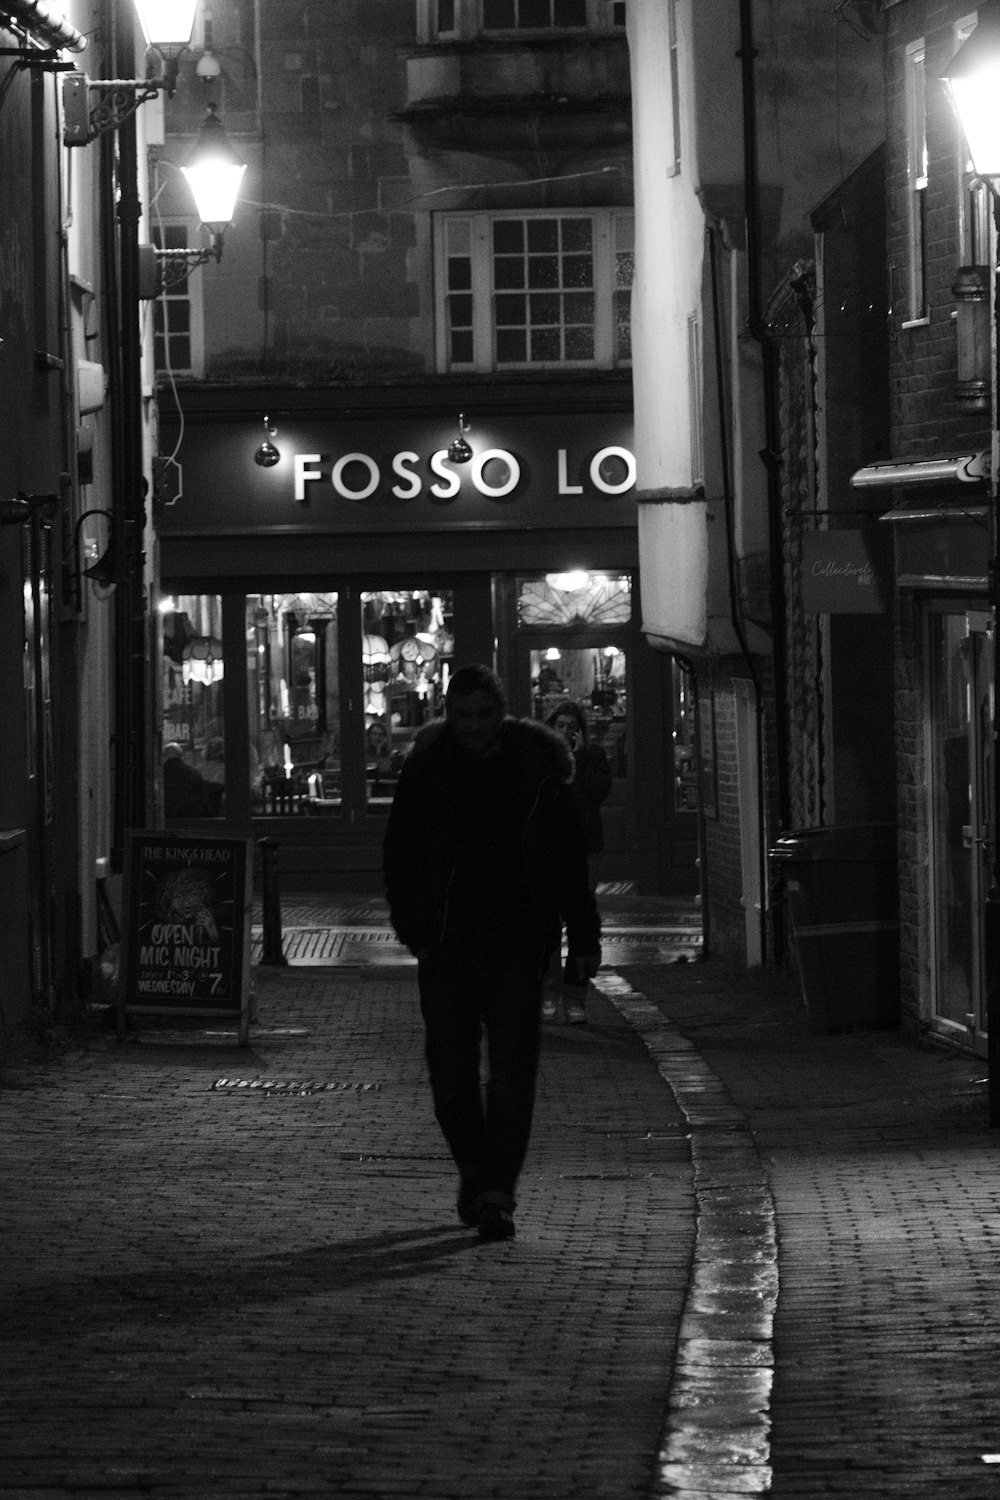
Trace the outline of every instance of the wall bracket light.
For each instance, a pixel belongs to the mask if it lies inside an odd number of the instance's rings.
[[[67,601],[78,607],[81,601],[84,577],[91,579],[102,587],[110,589],[124,580],[118,553],[113,512],[106,509],[97,508],[84,511],[74,525],[71,547],[63,559],[64,590]],[[109,544],[101,555],[84,567],[80,544],[80,535],[83,524],[90,516],[102,515],[109,521],[110,535]]]
[[[263,420],[264,432],[264,439],[254,453],[254,461],[258,466],[266,468],[275,466],[280,460],[280,451],[271,443],[271,438],[276,435],[277,429],[271,424],[269,416],[265,416]]]
[[[459,414],[458,423],[458,434],[448,447],[447,456],[452,463],[467,463],[474,457],[473,450],[465,438],[465,433],[471,429],[465,420],[464,414]]]

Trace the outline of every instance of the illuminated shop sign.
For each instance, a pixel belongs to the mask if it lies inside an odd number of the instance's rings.
[[[458,497],[465,479],[478,494],[490,500],[508,500],[522,484],[522,465],[514,453],[502,448],[487,448],[462,465],[452,464],[445,449],[436,450],[427,460],[411,449],[393,453],[385,476],[378,459],[362,451],[345,453],[332,460],[319,453],[293,454],[294,500],[304,503],[315,491],[312,487],[327,484],[344,500],[366,501],[385,487],[397,501],[410,501],[426,492],[440,502]],[[635,458],[627,448],[609,444],[584,461],[584,476],[598,493],[610,496],[624,495],[634,487],[636,479]],[[571,479],[568,449],[560,448],[556,457],[554,479],[556,493],[561,496],[584,494],[584,484]]]
[[[529,411],[478,416],[464,431],[472,454],[464,463],[448,456],[456,421],[450,412],[439,419],[402,412],[389,420],[382,411],[367,417],[355,410],[317,422],[292,415],[272,415],[268,439],[276,455],[263,464],[254,459],[261,447],[260,419],[185,424],[177,454],[182,480],[175,496],[160,506],[157,525],[161,533],[258,535],[270,532],[358,533],[389,528],[406,531],[635,526],[636,465],[629,413],[549,413]],[[165,426],[161,441],[166,451],[173,437]]]

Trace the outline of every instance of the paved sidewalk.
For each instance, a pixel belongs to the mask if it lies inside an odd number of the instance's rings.
[[[646,996],[707,1065],[736,1109],[730,1128],[752,1141],[772,1198],[778,1238],[778,1295],[773,1327],[774,1376],[766,1493],[805,1500],[820,1494],[860,1499],[1000,1496],[1000,1466],[983,1461],[1000,1455],[997,1347],[1000,1322],[1000,1133],[987,1127],[985,1062],[885,1032],[813,1037],[808,1031],[800,998],[773,981],[738,978],[711,963],[673,968],[623,969],[626,990]],[[696,1461],[685,1474],[675,1469],[664,1494],[682,1493],[705,1478]],[[683,1444],[683,1406],[673,1401],[666,1453]],[[755,1486],[764,1471],[730,1453],[740,1478]],[[724,1467],[715,1466],[711,1495],[729,1494]]]
[[[546,1035],[533,1149],[522,1179],[516,1241],[488,1246],[456,1221],[454,1175],[429,1110],[413,971],[380,969],[261,971],[259,1018],[243,1050],[230,1037],[151,1028],[120,1044],[110,1039],[7,1074],[0,1089],[4,1265],[0,1298],[0,1494],[6,1497],[105,1496],[273,1496],[466,1497],[646,1497],[655,1466],[693,1235],[692,1171],[684,1120],[634,1031],[600,998],[589,1027],[553,1029]]]

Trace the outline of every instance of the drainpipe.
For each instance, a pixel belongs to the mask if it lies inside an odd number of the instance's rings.
[[[123,868],[126,829],[146,827],[144,744],[146,655],[143,577],[144,481],[142,462],[142,393],[141,389],[138,252],[139,203],[135,119],[129,117],[117,130],[117,174],[112,136],[103,137],[103,202],[106,214],[117,190],[117,237],[111,225],[106,225],[105,264],[110,286],[109,308],[115,321],[111,375],[113,462],[112,508],[115,519],[113,534],[117,583],[114,599],[114,795],[112,861],[116,872]],[[113,52],[119,77],[132,77],[136,69],[133,31],[127,26],[115,30]]]
[[[787,828],[790,816],[787,782],[787,686],[785,678],[787,627],[783,569],[781,468],[783,464],[779,416],[779,351],[769,332],[763,312],[761,280],[761,236],[755,64],[757,56],[753,26],[753,0],[740,0],[740,56],[742,72],[745,216],[747,242],[748,332],[760,345],[762,360],[764,414],[764,446],[760,453],[767,477],[771,628],[773,644],[775,716],[775,788],[779,829]],[[760,809],[764,891],[769,891],[766,845],[766,792],[762,782],[765,762],[761,757],[762,784]],[[774,958],[782,956],[784,949],[783,925],[775,918]],[[763,748],[762,711],[758,697],[758,730],[761,752]],[[766,929],[766,911],[762,908],[762,922]]]

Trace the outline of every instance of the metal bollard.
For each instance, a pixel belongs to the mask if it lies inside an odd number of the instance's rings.
[[[261,856],[262,896],[262,949],[259,961],[261,965],[286,966],[288,962],[283,952],[282,924],[278,875],[278,840],[272,837],[266,836],[258,840]]]

